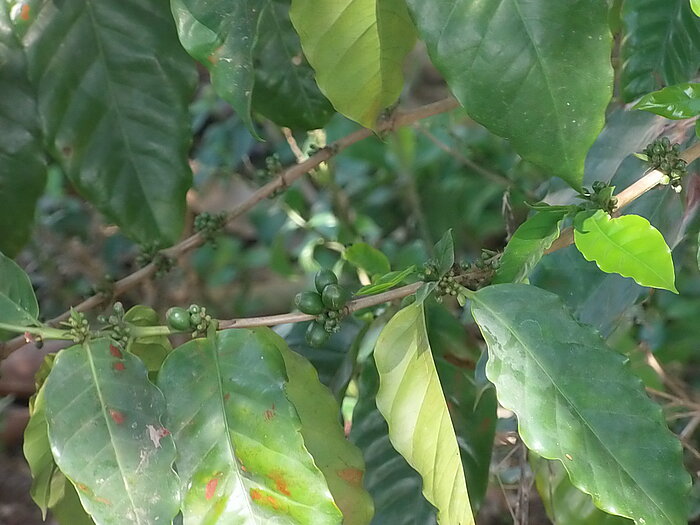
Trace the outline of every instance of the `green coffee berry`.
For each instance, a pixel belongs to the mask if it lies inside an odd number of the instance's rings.
[[[312,322],[307,329],[306,336],[306,340],[309,345],[314,347],[318,347],[322,345],[329,339],[330,335],[326,330],[323,325],[316,322]]]
[[[318,293],[323,293],[324,289],[329,285],[334,285],[338,283],[337,276],[330,270],[326,269],[322,269],[316,274],[315,279],[315,285]]]
[[[166,313],[166,318],[168,326],[177,331],[186,331],[190,329],[190,314],[184,308],[178,307],[171,307]]]
[[[295,304],[300,311],[306,314],[313,315],[318,315],[324,312],[325,308],[320,294],[312,291],[306,291],[296,295],[295,300]]]
[[[347,291],[343,288],[336,284],[329,284],[323,289],[322,298],[323,303],[329,310],[339,310],[345,306],[349,298]]]

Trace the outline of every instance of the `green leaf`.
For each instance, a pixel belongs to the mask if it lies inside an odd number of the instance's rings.
[[[54,519],[61,525],[92,525],[94,522],[83,508],[76,490],[74,486],[68,480],[64,478],[65,487],[64,496],[51,510]]]
[[[184,226],[185,194],[191,184],[191,174],[187,157],[191,139],[188,108],[196,77],[193,65],[179,45],[172,19],[160,0],[140,0],[72,2],[59,3],[49,0],[34,3],[27,28],[18,20],[14,20],[23,34],[31,80],[37,90],[40,113],[48,146],[66,174],[81,193],[129,236],[140,242],[174,243],[180,235]],[[11,0],[18,9],[24,2]]]
[[[522,282],[527,279],[531,271],[537,264],[545,252],[559,236],[561,223],[570,210],[556,210],[554,211],[539,211],[519,226],[508,243],[500,259],[500,265],[493,279],[493,283]]]
[[[607,514],[595,507],[589,495],[579,490],[571,484],[567,472],[559,461],[549,461],[530,452],[529,461],[535,476],[536,486],[545,507],[548,516],[554,524],[569,525],[632,525],[630,521],[624,518]]]
[[[335,501],[343,516],[343,525],[362,525],[370,523],[374,512],[372,499],[363,486],[365,464],[360,450],[345,438],[344,430],[339,423],[340,408],[329,390],[320,383],[315,369],[305,358],[289,349],[284,341],[270,331],[268,335],[270,340],[276,340],[276,346],[284,361],[289,380],[285,388],[287,396],[296,409],[301,423],[301,431],[306,447],[313,457],[315,463],[322,472]]]
[[[15,36],[6,10],[8,6],[3,2],[0,6],[0,92],[2,96],[0,100],[0,232],[0,251],[10,256],[16,255],[30,237],[36,205],[45,185],[46,171],[40,127],[34,94],[27,77],[26,62],[21,44]]]
[[[391,445],[387,424],[375,405],[375,398],[379,385],[379,377],[372,360],[367,360],[359,379],[359,398],[353,413],[350,438],[363,452],[366,464],[366,472],[364,483],[375,501],[375,514],[372,525],[436,525],[435,508],[423,496],[421,490],[422,482],[420,476]]]
[[[169,523],[178,512],[180,499],[178,478],[172,469],[175,453],[174,442],[159,420],[165,409],[165,402],[161,393],[148,381],[146,369],[138,358],[120,350],[107,339],[102,338],[71,347],[59,353],[44,387],[49,439],[57,465],[78,489],[82,505],[98,524]]]
[[[434,250],[437,263],[439,277],[442,277],[453,267],[455,259],[453,234],[450,228],[435,245]]]
[[[576,247],[588,261],[594,261],[602,271],[609,273],[617,273],[625,277],[630,277],[640,285],[664,289],[677,293],[671,251],[660,232],[653,227],[645,218],[635,215],[626,215],[611,219],[609,215],[601,209],[591,215],[587,212],[581,212],[575,218],[581,229],[575,229],[574,236]]]
[[[225,0],[171,0],[171,7],[181,42],[186,51],[209,69],[212,84],[216,92],[233,107],[239,117],[248,127],[251,133],[258,139],[251,116],[252,95],[255,79],[253,56],[261,14],[269,1],[263,0],[243,0],[232,2]]]
[[[592,496],[596,506],[610,513],[631,518],[638,524],[687,524],[687,494],[691,481],[683,466],[680,442],[668,431],[661,408],[648,398],[639,379],[634,376],[623,356],[607,348],[597,333],[572,318],[558,296],[532,286],[520,284],[501,284],[483,288],[472,295],[472,313],[488,345],[487,377],[496,385],[499,402],[518,416],[520,435],[527,446],[543,457],[561,460],[575,486]]]
[[[356,267],[365,270],[371,276],[388,274],[391,269],[389,260],[386,255],[379,250],[365,243],[360,242],[354,244],[346,249],[343,253],[343,257],[349,262]]]
[[[638,0],[634,2],[623,2],[623,35],[620,52],[622,65],[621,78],[622,94],[625,101],[629,102],[640,96],[666,86],[688,81],[696,75],[700,62],[700,20],[692,14],[688,0]]]
[[[343,0],[335,2],[319,2],[315,0],[292,0],[291,19],[299,35],[305,55],[315,71],[318,86],[339,112],[366,127],[374,129],[377,118],[382,111],[396,102],[403,88],[402,66],[406,56],[413,47],[415,40],[415,29],[403,0]]]
[[[413,304],[399,311],[389,322],[380,335],[375,348],[374,356],[380,378],[380,386],[376,400],[377,406],[389,425],[389,436],[394,447],[423,478],[423,494],[438,510],[438,522],[442,525],[465,525],[474,524],[458,445],[427,337],[423,308],[421,304]]]
[[[522,0],[487,2],[468,0],[448,0],[437,3],[420,0],[407,0],[421,37],[426,43],[433,62],[442,73],[452,91],[471,117],[494,133],[509,139],[520,155],[566,181],[577,190],[581,187],[586,153],[603,127],[606,108],[612,94],[613,72],[610,61],[612,43],[608,26],[608,5],[597,0],[584,0],[573,2],[526,1]]]
[[[33,409],[28,423],[24,433],[23,451],[32,475],[32,484],[30,492],[32,498],[42,512],[42,517],[46,520],[46,513],[48,508],[53,506],[63,498],[66,480],[56,464],[50,448],[46,418],[44,389],[42,386],[37,393],[33,401]]]
[[[289,2],[269,1],[267,8],[263,10],[257,33],[257,43],[253,53],[256,64],[252,103],[254,109],[279,125],[300,129],[315,129],[323,127],[334,113],[333,108],[330,103],[323,95],[316,84],[313,71],[304,58],[298,36],[289,19]]]
[[[175,349],[166,360],[159,374],[158,383],[168,402],[168,426],[173,433],[178,449],[177,468],[182,480],[183,494],[182,512],[186,523],[265,523],[272,520],[281,524],[303,523],[340,524],[342,517],[332,498],[323,475],[318,469],[304,444],[299,416],[285,394],[286,378],[285,363],[278,350],[278,339],[267,329],[235,329],[220,332],[212,339],[196,339]]]
[[[692,9],[695,14],[699,17],[700,17],[700,0],[690,0],[691,9]]]
[[[371,295],[383,292],[395,287],[402,283],[407,278],[416,272],[416,267],[414,265],[403,270],[390,272],[376,279],[374,283],[364,286],[357,291],[355,295]]]
[[[700,83],[684,83],[668,87],[658,91],[645,95],[633,108],[643,110],[671,119],[685,119],[694,117],[700,114]]]
[[[172,345],[166,335],[134,338],[130,340],[127,349],[127,351],[139,357],[144,363],[150,372],[155,372],[159,370],[164,360],[172,349]],[[159,323],[159,317],[157,312],[151,308],[143,305],[136,305],[127,311],[124,316],[125,321],[134,325],[143,327],[150,326],[157,326]]]
[[[38,325],[37,317],[39,313],[38,303],[28,276],[13,260],[0,253],[0,322],[3,323],[24,326]],[[13,335],[0,330],[0,340]]]

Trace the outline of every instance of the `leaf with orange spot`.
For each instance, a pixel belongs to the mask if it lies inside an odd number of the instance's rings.
[[[236,329],[219,332],[215,337],[193,340],[172,351],[158,375],[158,384],[167,399],[167,427],[172,433],[178,448],[177,468],[182,480],[183,494],[182,511],[185,523],[198,524],[263,523],[336,525],[342,523],[343,517],[334,502],[326,479],[315,463],[318,459],[309,453],[299,416],[285,390],[287,370],[280,354],[284,341],[266,327],[253,330]]]
[[[160,418],[165,409],[164,397],[148,380],[146,368],[136,357],[128,353],[123,356],[125,370],[116,375],[112,367],[114,360],[110,347],[110,340],[102,338],[71,347],[59,352],[44,386],[48,435],[55,461],[62,472],[75,483],[83,506],[96,523],[115,523],[115,509],[119,509],[119,523],[170,523],[179,510],[179,481],[171,466],[175,458],[174,442],[170,436],[162,436],[156,448],[151,440],[148,427],[161,428]]]

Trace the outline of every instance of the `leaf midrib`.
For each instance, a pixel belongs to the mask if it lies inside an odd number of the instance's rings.
[[[598,435],[590,424],[581,414],[578,408],[560,388],[544,366],[537,358],[536,354],[532,352],[529,346],[525,344],[516,332],[496,311],[489,308],[487,304],[479,300],[479,296],[477,292],[470,298],[478,303],[503,325],[518,342],[547,377],[556,390],[576,414],[603,448],[624,473],[636,486],[640,488],[649,501],[653,504],[670,523],[675,523],[649,494],[643,486],[637,482],[635,478],[631,475],[625,466],[618,461],[616,456],[612,453],[605,443]],[[562,461],[562,465],[566,466]],[[636,520],[632,517],[631,519]]]

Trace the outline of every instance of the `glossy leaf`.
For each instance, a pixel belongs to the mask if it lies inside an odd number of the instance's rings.
[[[59,353],[44,387],[49,440],[57,465],[77,488],[83,506],[98,524],[114,524],[169,523],[178,512],[180,499],[178,478],[171,467],[175,458],[175,447],[169,433],[162,425],[160,419],[165,410],[163,395],[148,381],[146,369],[138,358],[122,351],[108,340],[103,338],[73,346]]]
[[[354,266],[367,272],[370,276],[387,274],[391,270],[389,261],[385,254],[379,250],[365,243],[360,242],[354,244],[346,249],[343,253],[343,257]]]
[[[374,500],[376,510],[372,525],[436,525],[436,510],[423,496],[421,491],[422,483],[420,476],[392,446],[389,437],[389,430],[385,421],[375,404],[376,393],[379,387],[379,377],[373,362],[369,360],[365,365],[359,380],[359,398],[353,413],[350,439],[362,450],[366,464],[364,483]]]
[[[403,61],[415,43],[415,30],[403,0],[344,0],[333,2],[319,2],[315,0],[292,0],[291,19],[300,37],[303,50],[309,62],[315,71],[318,85],[337,111],[368,128],[373,128],[381,111],[396,102],[403,88]]]
[[[416,272],[415,266],[410,267],[400,271],[392,271],[376,279],[376,281],[369,285],[364,286],[357,291],[355,295],[371,295],[383,292],[395,287],[402,283],[407,278]]]
[[[685,83],[671,86],[644,96],[634,107],[637,109],[644,110],[671,119],[685,119],[694,117],[700,114],[700,84],[696,83]]]
[[[42,511],[42,515],[45,520],[47,510],[63,498],[66,479],[57,466],[52,455],[49,441],[45,407],[44,388],[40,388],[34,399],[30,418],[24,433],[23,451],[32,475],[32,485],[30,491],[32,499]]]
[[[304,444],[299,416],[285,394],[286,376],[285,363],[278,350],[279,339],[267,329],[235,329],[218,333],[215,338],[194,340],[175,349],[167,358],[159,374],[158,383],[168,402],[167,426],[172,432],[178,447],[177,467],[183,486],[182,512],[186,524],[264,523],[274,521],[283,524],[300,523],[339,524],[343,517],[334,502],[323,475],[318,469]]]
[[[690,0],[690,4],[693,11],[699,18],[700,16],[700,0]]]
[[[635,377],[622,356],[606,347],[596,332],[574,320],[556,295],[529,285],[517,284],[501,284],[483,288],[472,295],[472,313],[488,345],[487,377],[495,384],[500,403],[518,416],[520,435],[527,446],[543,457],[561,460],[575,486],[592,496],[596,506],[610,513],[632,518],[639,524],[685,524],[687,520],[687,493],[691,481],[682,464],[681,445],[666,426],[661,408],[648,398],[639,379]]]
[[[289,380],[285,388],[287,396],[296,409],[302,425],[301,430],[305,445],[313,457],[316,464],[323,474],[335,501],[342,513],[344,525],[362,525],[370,523],[374,512],[372,499],[363,486],[365,466],[361,451],[345,438],[343,427],[339,423],[340,408],[330,391],[319,382],[318,375],[309,361],[289,349],[284,341],[270,332],[268,336],[270,340],[276,339],[276,345],[284,361]]]
[[[263,11],[257,30],[257,42],[254,49],[255,75],[252,103],[254,109],[279,125],[300,129],[314,129],[323,127],[334,113],[332,105],[323,95],[316,84],[313,71],[304,58],[298,36],[293,27],[289,18],[289,0],[283,2],[268,0],[267,6]]]
[[[640,96],[667,86],[689,81],[695,76],[700,65],[700,20],[692,13],[688,0],[638,0],[634,2],[624,2],[622,14],[623,26],[623,37],[620,51],[622,62],[621,80],[623,99],[628,102]]]
[[[566,471],[560,462],[545,460],[530,451],[529,462],[535,476],[536,486],[546,510],[548,516],[555,525],[632,525],[631,520],[605,513],[594,506],[590,496],[572,485]]]
[[[4,1],[0,6],[0,96],[0,232],[0,251],[10,256],[15,256],[30,237],[37,201],[43,190],[46,178],[46,170],[40,126],[33,90],[28,82],[25,56],[21,44],[14,33],[7,10],[7,5]]]
[[[585,156],[604,124],[606,108],[612,94],[613,71],[610,63],[611,39],[608,27],[608,4],[599,1],[555,2],[514,0],[509,2],[475,2],[471,0],[450,0],[436,3],[419,0],[408,0],[409,8],[434,63],[442,73],[452,91],[471,117],[494,133],[509,139],[522,157],[544,168],[551,174],[562,178],[575,188],[581,188]]]
[[[151,373],[159,370],[164,360],[172,349],[168,336],[152,336],[136,338],[130,340],[127,350],[141,359]],[[128,310],[123,317],[125,321],[136,326],[157,326],[159,323],[159,317],[156,311],[149,307],[142,305],[137,305]]]
[[[51,510],[52,515],[59,525],[91,525],[95,523],[83,508],[76,490],[74,486],[68,480],[64,478],[65,485],[64,496]]]
[[[138,0],[74,2],[57,3],[49,0],[34,3],[27,23],[22,18],[23,9],[13,9],[19,16],[14,20],[26,49],[30,78],[37,90],[40,113],[48,146],[66,174],[81,193],[112,221],[116,222],[127,234],[140,242],[174,243],[181,233],[184,225],[185,194],[191,183],[191,174],[187,158],[190,140],[188,104],[194,88],[195,72],[193,65],[178,43],[172,19],[160,0]],[[11,0],[17,8],[25,3]]]
[[[626,215],[612,219],[605,211],[599,210],[591,215],[587,211],[577,215],[576,220],[580,222],[580,228],[576,228],[574,234],[576,246],[587,260],[594,261],[602,271],[609,273],[617,273],[625,277],[630,277],[640,285],[670,290],[676,293],[674,269],[671,251],[660,232],[653,227],[645,218],[635,215]]]
[[[240,119],[245,122],[252,134],[257,137],[251,116],[252,96],[255,79],[253,60],[253,51],[257,36],[257,29],[262,12],[268,2],[264,0],[246,0],[231,2],[224,0],[171,0],[171,7],[182,45],[189,54],[209,69],[213,86],[216,92],[233,107]]]
[[[544,253],[559,236],[561,223],[569,211],[565,210],[546,210],[540,211],[525,221],[514,233],[507,245],[500,260],[500,264],[493,279],[492,283],[522,282],[527,279],[530,273],[542,257]]]
[[[458,445],[427,337],[423,308],[421,304],[413,304],[399,311],[389,322],[380,335],[375,348],[374,356],[380,378],[380,386],[376,399],[377,406],[388,423],[390,439],[394,447],[423,478],[423,495],[438,509],[438,522],[442,525],[465,525],[474,524]]]
[[[28,326],[38,324],[37,317],[39,313],[38,303],[28,276],[13,260],[0,253],[0,323],[14,324]],[[0,339],[13,335],[0,330]]]

